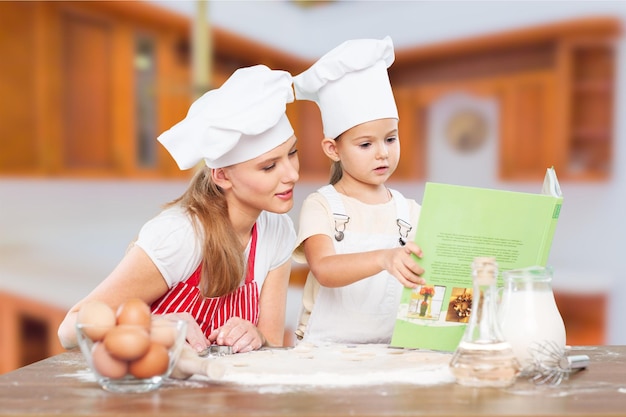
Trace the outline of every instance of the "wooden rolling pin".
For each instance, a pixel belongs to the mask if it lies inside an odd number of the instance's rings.
[[[218,380],[222,378],[225,373],[225,367],[214,358],[205,358],[199,357],[197,352],[192,349],[186,342],[182,350],[179,358],[170,376],[177,379],[186,379],[194,375],[199,375],[206,376],[213,380]]]

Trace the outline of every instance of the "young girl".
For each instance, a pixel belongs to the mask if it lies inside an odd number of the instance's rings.
[[[392,40],[387,36],[383,41],[366,39],[347,41],[325,55],[310,68],[294,78],[296,98],[315,101],[320,108],[325,136],[322,142],[323,151],[333,162],[330,183],[306,198],[300,216],[297,248],[293,255],[296,261],[308,263],[310,270],[304,290],[302,311],[296,337],[312,342],[388,343],[391,338],[403,285],[412,288],[425,282],[420,276],[424,271],[411,256],[421,256],[421,249],[413,242],[420,206],[413,200],[407,200],[397,191],[388,188],[385,184],[398,165],[400,150],[398,135],[398,115],[387,71],[394,59]]]
[[[59,328],[58,335],[63,346],[69,349],[77,344],[75,329],[77,313],[84,302],[102,300],[114,309],[130,298],[139,298],[152,306],[153,313],[176,315],[188,321],[187,341],[198,352],[212,343],[231,346],[234,352],[251,351],[264,345],[281,346],[283,341],[287,289],[291,264],[291,254],[296,237],[292,222],[286,214],[293,206],[293,192],[299,169],[294,132],[285,114],[286,104],[293,101],[292,79],[289,73],[259,65],[238,70],[218,89],[209,91],[192,104],[186,117],[158,138],[183,170],[204,162],[183,195],[167,205],[162,212],[143,226],[136,241],[112,273],[82,300],[72,307]]]

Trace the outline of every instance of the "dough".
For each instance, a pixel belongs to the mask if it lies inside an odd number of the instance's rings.
[[[345,345],[333,344],[320,346],[301,343],[292,348],[265,349],[216,358],[225,368],[225,374],[218,383],[226,383],[250,385],[274,385],[295,386],[310,385],[331,387],[399,383],[430,385],[453,382],[454,379],[448,367],[452,354],[429,351],[391,348],[386,345]]]

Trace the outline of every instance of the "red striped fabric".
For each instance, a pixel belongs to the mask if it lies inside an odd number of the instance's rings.
[[[254,266],[256,250],[257,232],[255,223],[252,232],[251,246],[247,266],[245,284],[234,291],[221,297],[209,298],[203,297],[198,286],[201,275],[201,264],[189,278],[178,283],[165,294],[153,303],[151,307],[153,314],[161,314],[187,312],[194,317],[207,337],[211,331],[224,325],[227,320],[232,317],[239,317],[257,325],[259,314],[259,293],[257,284],[254,280]]]

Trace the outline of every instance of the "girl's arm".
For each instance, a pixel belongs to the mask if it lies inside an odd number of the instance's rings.
[[[371,276],[385,270],[394,276],[405,287],[413,288],[426,282],[419,276],[425,271],[413,260],[412,253],[421,258],[423,252],[414,242],[408,241],[406,245],[398,248],[377,250],[348,254],[336,254],[332,240],[329,236],[321,234],[309,236],[303,243],[304,253],[312,273],[321,285],[328,287],[341,287]]]

